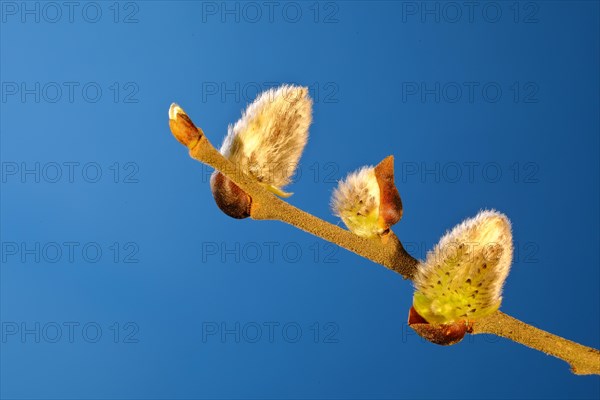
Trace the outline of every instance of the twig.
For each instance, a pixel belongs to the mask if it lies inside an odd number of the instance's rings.
[[[572,372],[579,375],[583,375],[600,374],[600,352],[594,348],[587,347],[527,324],[504,313],[498,311],[490,316],[482,319],[475,324],[473,328],[473,334],[494,334],[517,342],[568,362],[571,366]]]
[[[252,198],[251,217],[257,220],[280,220],[333,243],[384,266],[400,274],[406,279],[412,279],[418,261],[408,254],[394,233],[390,232],[383,241],[379,238],[371,239],[362,238],[349,231],[327,222],[293,206],[279,198],[241,171],[232,163],[221,155],[208,140],[203,133],[202,136],[189,151],[191,157],[210,166],[223,173]]]
[[[293,206],[276,196],[255,180],[248,176],[222,155],[208,140],[201,129],[197,128],[189,118],[180,108],[171,116],[170,127],[176,137],[189,148],[191,157],[218,170],[231,180],[252,198],[250,217],[259,220],[279,220],[336,244],[399,273],[406,279],[412,279],[419,261],[406,252],[398,238],[391,232],[383,238],[365,239],[312,215]],[[600,351],[584,346],[534,327],[498,311],[476,322],[473,327],[473,334],[493,334],[507,338],[563,360],[570,364],[573,372],[580,375],[593,374],[600,374]]]

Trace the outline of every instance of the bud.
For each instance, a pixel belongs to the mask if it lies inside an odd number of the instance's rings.
[[[216,203],[220,210],[233,218],[240,219],[246,218],[250,216],[250,212],[252,201],[249,195],[248,195],[233,182],[219,171],[215,171],[212,175],[210,181],[210,186]]]
[[[229,126],[227,135],[220,149],[221,154],[235,164],[236,169],[254,178],[272,192],[279,196],[286,197],[291,196],[281,188],[289,183],[294,173],[308,138],[308,129],[312,119],[312,101],[309,96],[307,88],[285,85],[277,89],[272,89],[262,93],[246,110],[234,126]],[[249,216],[252,199],[228,178],[216,170],[211,177],[211,189],[218,207],[225,213],[234,218],[245,218]]]
[[[413,305],[416,312],[430,324],[440,324],[467,323],[486,316],[496,311],[500,307],[502,287],[509,271],[512,260],[513,247],[510,222],[506,216],[495,211],[482,211],[474,218],[466,220],[444,236],[433,250],[429,252],[425,261],[419,265],[415,276],[414,283],[416,289],[413,300]]]
[[[340,181],[332,196],[332,207],[334,214],[340,217],[349,230],[359,236],[369,238],[383,235],[388,232],[390,227],[402,218],[402,203],[394,182],[393,156],[389,156],[375,167],[364,167],[356,172],[349,174],[344,181]]]
[[[288,85],[284,85],[276,89],[271,89],[260,94],[254,102],[247,107],[240,120],[228,128],[228,133],[219,151],[243,172],[254,177],[274,193],[281,196],[290,196],[281,189],[289,183],[294,173],[308,139],[308,131],[312,118],[312,102],[308,92],[308,88]]]
[[[169,125],[173,134],[178,141],[191,149],[203,135],[202,129],[196,127],[189,117],[187,115],[176,103],[172,103],[169,110]]]

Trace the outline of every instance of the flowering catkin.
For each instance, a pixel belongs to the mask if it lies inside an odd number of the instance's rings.
[[[375,167],[364,167],[348,175],[344,180],[340,181],[332,196],[331,205],[334,214],[340,217],[349,230],[361,237],[370,238],[382,235],[388,232],[390,227],[399,221],[402,216],[402,202],[394,181],[393,157],[389,156]]]
[[[413,301],[414,308],[427,322],[445,324],[460,321],[470,321],[486,316],[497,310],[500,306],[502,287],[510,269],[513,251],[511,225],[506,215],[493,211],[481,211],[476,217],[464,221],[446,234],[418,267],[414,282],[416,290]]]
[[[271,89],[260,94],[254,102],[247,107],[240,120],[228,128],[228,133],[219,151],[242,171],[254,177],[260,182],[279,195],[287,195],[281,189],[289,183],[294,173],[308,138],[308,130],[312,120],[312,101],[309,95],[308,88],[290,85],[285,85],[275,89]]]
[[[373,237],[383,232],[384,228],[379,225],[380,190],[373,167],[364,167],[359,170],[348,175],[344,180],[339,182],[338,187],[334,190],[332,198],[332,207],[334,214],[340,217],[349,230],[361,237]]]

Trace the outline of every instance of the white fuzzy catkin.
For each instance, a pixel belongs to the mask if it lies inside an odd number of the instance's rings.
[[[228,128],[228,133],[221,147],[220,152],[244,172],[253,176],[259,181],[279,193],[282,187],[290,183],[291,178],[294,173],[308,138],[308,131],[312,118],[312,101],[309,95],[308,88],[289,85],[285,85],[275,89],[271,89],[260,94],[254,102],[247,107],[240,120]]]
[[[466,220],[444,235],[440,241],[419,266],[413,282],[416,290],[413,304],[417,312],[430,323],[449,323],[462,320],[474,320],[490,314],[500,308],[502,288],[510,269],[513,251],[512,237],[510,221],[504,214],[492,210],[480,212],[476,217]]]
[[[359,170],[348,175],[344,180],[339,182],[337,187],[333,192],[331,204],[334,214],[340,217],[349,230],[361,237],[373,237],[382,233],[384,229],[379,225],[380,190],[375,173],[374,167],[364,167]]]

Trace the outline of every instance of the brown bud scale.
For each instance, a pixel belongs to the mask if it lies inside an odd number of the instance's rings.
[[[250,216],[250,213],[252,201],[251,197],[248,195],[233,182],[219,171],[215,171],[212,175],[210,181],[210,185],[213,196],[217,205],[221,211],[233,218],[240,219],[246,218]]]
[[[379,221],[380,226],[387,228],[397,223],[402,217],[403,208],[401,198],[394,182],[394,160],[393,156],[389,156],[381,161],[374,169],[375,174],[380,190]]]
[[[447,346],[455,344],[461,341],[464,337],[466,333],[472,332],[472,327],[465,321],[459,321],[449,324],[429,324],[412,306],[409,312],[408,324],[418,335],[435,344]]]
[[[203,134],[202,130],[196,127],[189,117],[180,107],[175,104],[172,104],[169,113],[169,126],[173,134],[178,141],[187,147],[191,148],[195,144],[202,138]]]

